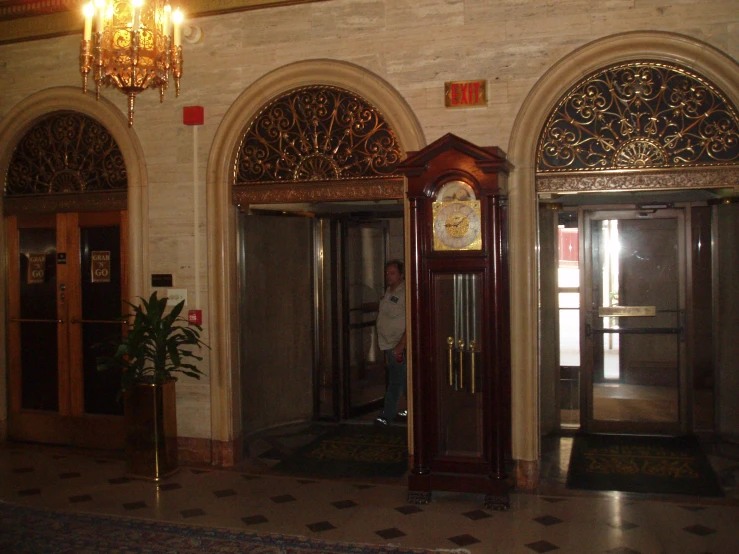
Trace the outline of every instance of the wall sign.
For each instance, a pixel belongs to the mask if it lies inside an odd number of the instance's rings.
[[[46,256],[44,253],[38,254],[28,253],[28,267],[27,284],[43,284],[45,279],[45,274]]]
[[[111,280],[111,260],[110,251],[91,251],[91,283],[109,283]]]
[[[450,108],[487,106],[487,80],[474,80],[472,81],[459,81],[445,82],[445,106]]]

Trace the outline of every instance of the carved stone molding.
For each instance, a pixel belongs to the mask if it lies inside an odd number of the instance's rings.
[[[4,215],[11,215],[68,212],[103,211],[117,211],[127,209],[127,191],[116,191],[54,194],[4,197],[3,209]]]
[[[232,187],[232,200],[234,204],[239,205],[270,203],[332,202],[339,201],[402,199],[404,195],[404,179],[399,176],[379,179],[363,179],[340,181],[295,181],[280,183],[237,185]]]
[[[625,173],[551,174],[538,174],[536,180],[536,191],[540,193],[573,193],[599,191],[625,191],[648,190],[724,188],[739,186],[739,165],[730,167],[705,169],[661,171],[660,172],[636,171]]]

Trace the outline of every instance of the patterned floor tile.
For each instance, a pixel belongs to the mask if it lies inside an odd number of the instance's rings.
[[[18,496],[25,497],[29,496],[40,495],[41,493],[41,489],[36,488],[32,488],[30,489],[26,489],[20,490],[17,492]]]
[[[35,467],[22,467],[18,468],[15,468],[11,471],[16,474],[20,474],[31,473],[35,471]]]
[[[717,530],[700,524],[696,524],[691,526],[685,527],[682,529],[688,532],[700,536],[706,536],[717,532]]]
[[[168,483],[164,484],[160,484],[157,489],[161,492],[165,492],[175,490],[182,489],[182,488],[181,484],[177,483]]]
[[[266,523],[269,521],[266,517],[260,514],[261,515],[255,515],[242,518],[242,521],[247,525],[253,525],[257,524]]]
[[[419,507],[412,505],[408,505],[395,508],[396,511],[404,515],[409,515],[425,511]]]
[[[71,503],[75,503],[88,502],[93,500],[92,495],[91,497],[89,494],[77,495],[69,497],[69,502]]]
[[[125,503],[123,505],[124,509],[129,510],[134,510],[146,508],[147,506],[146,502],[142,501],[135,501],[137,502],[133,502]]]
[[[237,495],[237,492],[233,489],[223,489],[225,490],[221,490],[213,491],[213,495],[217,498],[224,498]]]
[[[311,531],[316,532],[321,532],[326,531],[337,528],[328,521],[322,521],[314,523],[310,524],[307,524],[307,526]]]
[[[355,502],[351,500],[344,500],[342,501],[332,502],[331,504],[338,509],[345,509],[358,506],[359,505]]]
[[[480,540],[473,536],[468,534],[458,535],[460,536],[450,537],[448,540],[460,547],[464,547],[481,542]]]
[[[77,478],[81,477],[81,473],[77,472],[67,472],[65,473],[61,473],[59,476],[60,479],[64,479]]]
[[[488,518],[492,517],[492,515],[482,510],[476,510],[468,512],[462,514],[462,515],[474,521]]]
[[[117,478],[113,478],[108,480],[108,482],[112,485],[126,484],[130,482],[130,479],[126,477],[119,477]]]
[[[183,518],[188,518],[205,515],[205,513],[202,509],[196,508],[195,509],[191,509],[180,511],[180,515],[181,514]]]
[[[534,522],[535,521],[547,527],[553,525],[558,524],[564,521],[554,516],[549,515],[539,516],[541,517],[534,518]]]
[[[551,551],[560,549],[559,547],[546,540],[541,540],[536,542],[525,544],[526,547],[540,554]]]
[[[608,554],[641,554],[641,552],[630,548],[621,546],[616,548],[610,549],[605,552]]]
[[[384,539],[389,540],[398,538],[406,536],[406,533],[397,528],[389,528],[385,529],[374,532]]]
[[[279,504],[283,503],[296,501],[297,499],[291,495],[287,494],[283,495],[282,495],[271,497],[271,500],[275,503]]]

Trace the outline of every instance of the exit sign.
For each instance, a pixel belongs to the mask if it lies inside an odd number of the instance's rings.
[[[472,81],[454,81],[445,83],[445,107],[474,107],[487,105],[486,80],[476,80]]]

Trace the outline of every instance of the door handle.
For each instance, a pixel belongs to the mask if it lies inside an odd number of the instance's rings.
[[[586,323],[585,326],[585,333],[586,337],[591,337],[593,333],[592,326],[590,323]]]

